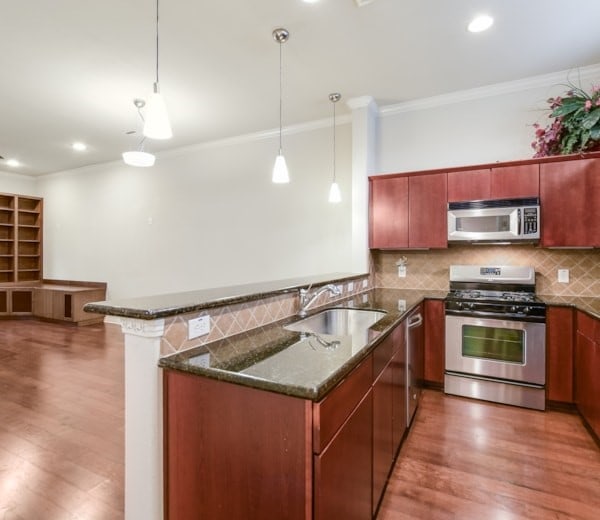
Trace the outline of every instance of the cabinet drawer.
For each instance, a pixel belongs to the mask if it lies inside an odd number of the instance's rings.
[[[600,321],[580,311],[577,314],[577,331],[583,335],[596,342],[600,342]]]
[[[370,355],[341,382],[321,401],[313,405],[313,448],[315,453],[319,454],[333,437],[335,433],[346,420],[371,387],[373,370],[372,356]]]

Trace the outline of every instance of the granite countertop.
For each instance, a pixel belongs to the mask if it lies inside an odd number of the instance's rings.
[[[262,299],[269,296],[297,291],[301,288],[320,284],[344,282],[368,276],[367,273],[360,274],[352,273],[335,273],[330,274],[281,280],[217,288],[142,297],[89,303],[83,307],[86,312],[147,320],[152,320],[217,307]]]
[[[590,297],[565,296],[545,295],[539,295],[538,293],[537,297],[548,305],[572,306],[573,307],[589,314],[597,319],[600,319],[600,298]]]
[[[283,327],[299,319],[295,316],[273,324],[163,358],[159,362],[159,367],[177,370],[316,401],[320,400],[362,360],[369,354],[382,338],[425,298],[443,299],[447,292],[388,289],[374,289],[335,304],[335,307],[343,306],[386,311],[386,315],[366,331],[364,337],[322,335],[318,338],[287,330]],[[334,341],[339,342],[336,348],[323,347],[323,341],[328,342]],[[316,313],[327,307],[321,307],[310,314]]]

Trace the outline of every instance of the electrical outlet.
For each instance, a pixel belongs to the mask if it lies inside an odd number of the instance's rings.
[[[348,283],[347,288],[348,292],[351,293],[353,292],[354,288],[354,281],[353,283],[352,281]]]
[[[188,320],[188,339],[192,339],[208,334],[210,331],[210,316],[203,316],[196,318]]]
[[[567,269],[558,269],[558,282],[561,283],[569,283],[569,270]]]
[[[406,300],[402,299],[399,299],[398,302],[398,309],[401,313],[402,312],[406,311]]]
[[[196,356],[194,356],[194,365],[204,368],[210,368],[210,353],[206,353]]]
[[[405,278],[407,273],[407,270],[406,265],[398,265],[398,277],[401,278]]]

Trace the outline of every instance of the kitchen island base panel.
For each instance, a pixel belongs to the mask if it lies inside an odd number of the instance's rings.
[[[545,388],[531,385],[518,384],[481,378],[471,377],[450,373],[446,373],[444,391],[449,394],[523,407],[538,410],[545,410]]]
[[[205,518],[249,519],[254,518],[281,518],[304,520],[312,516],[311,488],[312,484],[312,402],[283,395],[168,370],[164,374],[165,405],[166,495],[166,518],[170,520]]]

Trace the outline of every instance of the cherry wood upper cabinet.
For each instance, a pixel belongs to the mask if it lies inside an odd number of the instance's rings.
[[[398,248],[408,248],[408,177],[394,177],[392,178],[370,178],[370,199],[369,203],[370,211],[369,243],[370,247],[375,249]]]
[[[593,158],[540,164],[541,233],[541,246],[546,247],[600,247],[600,159]]]
[[[524,165],[503,166],[491,168],[490,176],[490,191],[491,199],[539,197],[539,164],[522,164]]]
[[[539,164],[524,164],[520,165],[501,166],[484,169],[448,172],[448,202],[513,198],[539,197]]]
[[[408,203],[409,209],[409,237],[408,244],[410,248],[447,248],[447,173],[443,173],[424,175],[409,176],[409,199]]]
[[[491,190],[490,185],[491,180],[490,169],[448,172],[448,202],[479,200],[485,200],[490,199]]]

